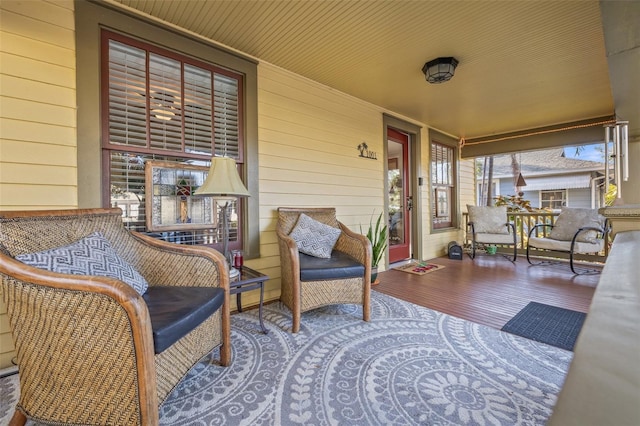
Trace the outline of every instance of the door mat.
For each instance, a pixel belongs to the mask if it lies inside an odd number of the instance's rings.
[[[585,313],[534,302],[531,302],[510,320],[505,325],[501,330],[540,342],[549,344],[566,350],[573,351],[574,346],[583,324],[586,317]]]
[[[437,264],[425,262],[413,261],[405,265],[393,269],[401,271],[415,274],[419,275],[423,275],[443,268],[446,266]]]

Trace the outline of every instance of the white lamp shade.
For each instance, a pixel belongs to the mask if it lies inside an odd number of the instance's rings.
[[[194,193],[194,195],[204,196],[208,195],[220,199],[232,199],[238,197],[249,197],[250,194],[244,185],[237,171],[235,160],[228,157],[213,157],[211,161],[211,165],[205,182]]]

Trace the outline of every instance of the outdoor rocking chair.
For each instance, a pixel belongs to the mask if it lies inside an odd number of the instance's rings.
[[[563,208],[554,225],[546,223],[537,224],[529,231],[526,252],[527,261],[533,265],[557,263],[551,260],[547,260],[535,262],[531,259],[531,250],[535,249],[551,255],[555,252],[569,254],[569,265],[572,272],[577,275],[599,273],[600,269],[587,269],[581,272],[576,271],[574,259],[576,254],[598,253],[604,250],[611,228],[609,220],[597,213],[596,209],[576,208]],[[547,236],[539,237],[540,233]]]

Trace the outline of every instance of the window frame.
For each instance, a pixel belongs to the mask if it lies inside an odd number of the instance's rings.
[[[547,206],[543,206],[543,202],[546,201],[548,202],[552,200],[544,200],[543,198],[546,193],[562,193],[562,197],[560,200],[561,206],[558,208],[554,208],[548,207],[553,211],[560,211],[564,207],[568,206],[569,200],[568,198],[569,192],[567,189],[557,189],[553,190],[539,190],[539,204],[540,208],[547,208]]]
[[[455,229],[458,225],[458,170],[457,157],[458,159],[457,145],[451,143],[447,143],[444,138],[431,137],[430,144],[430,149],[429,172],[430,172],[431,226],[432,232],[437,232]],[[437,146],[448,151],[450,155],[446,156],[448,161],[447,174],[448,176],[446,181],[437,179],[439,175],[438,170],[440,167],[436,164],[438,160],[434,158],[434,150]],[[446,216],[449,220],[444,221],[439,208],[440,202],[436,197],[446,191],[448,199],[446,200],[447,210]]]
[[[244,76],[238,72],[233,72],[206,62],[164,48],[160,46],[144,42],[110,30],[101,29],[101,61],[100,65],[101,71],[101,101],[102,145],[103,149],[112,149],[126,151],[133,151],[145,154],[153,154],[175,156],[181,157],[207,160],[212,157],[209,155],[185,152],[184,129],[184,120],[182,124],[182,151],[166,150],[151,147],[151,138],[149,130],[149,121],[147,117],[147,139],[146,147],[132,146],[124,144],[114,144],[110,143],[109,122],[109,40],[114,40],[120,43],[147,51],[146,68],[146,76],[147,108],[149,108],[149,53],[157,54],[181,62],[181,75],[184,76],[184,64],[188,64],[238,80],[238,114],[240,122],[238,126],[238,156],[234,158],[237,164],[244,164]],[[216,142],[214,138],[214,120],[212,116],[212,154],[215,154]],[[212,88],[212,115],[215,116],[214,94]],[[182,86],[182,95],[184,92],[184,80]]]
[[[238,154],[235,159],[239,168],[243,167],[244,150],[243,127],[243,98],[242,94],[243,76],[239,73],[232,72],[149,43],[143,42],[103,28],[101,32],[101,60],[102,138],[102,146],[104,169],[104,174],[108,184],[103,186],[104,205],[111,205],[113,201],[111,194],[113,179],[112,155],[119,152],[152,158],[156,156],[168,157],[172,158],[171,164],[187,164],[194,160],[209,166],[211,157],[216,155],[215,122],[216,111],[215,106],[214,74],[221,74],[237,81],[238,145]],[[188,152],[185,142],[185,120],[180,120],[180,149],[163,149],[152,146],[153,142],[151,129],[152,113],[150,102],[151,94],[150,79],[150,63],[152,54],[168,58],[179,63],[180,85],[180,98],[185,99],[185,88],[184,77],[186,64],[211,72],[211,94],[210,153],[198,153]],[[111,39],[125,46],[145,51],[144,79],[145,83],[145,121],[143,125],[146,131],[146,146],[112,143],[111,138],[111,113],[110,104],[111,82],[110,65]],[[139,207],[145,214],[144,227],[140,229],[139,221],[124,222],[126,227],[138,225],[136,230],[149,233],[163,239],[171,238],[175,241],[187,241],[191,244],[202,244],[221,249],[222,241],[206,242],[213,238],[201,238],[199,234],[204,233],[215,236],[214,240],[220,239],[223,234],[217,226],[203,225],[199,226],[189,225],[193,232],[183,230],[184,226],[169,226],[161,233],[153,232],[148,225],[150,212],[146,211],[149,201],[145,195],[147,191],[141,191],[142,201]],[[229,249],[242,249],[243,221],[237,221],[237,227],[229,243]],[[243,215],[242,200],[238,199],[233,204],[232,211],[240,217]],[[148,187],[148,174],[142,173],[144,181],[141,189]],[[214,216],[219,212],[219,206],[213,202]],[[182,234],[179,240],[173,238],[176,233]],[[185,105],[181,104],[181,115],[184,115]]]
[[[245,259],[260,258],[260,225],[258,129],[258,95],[257,60],[226,48],[211,40],[170,27],[115,4],[87,2],[77,2],[75,14],[77,119],[77,203],[69,207],[86,208],[108,207],[103,195],[103,188],[108,188],[109,182],[105,172],[107,168],[102,150],[101,81],[101,30],[105,29],[176,52],[185,56],[237,72],[244,76],[243,94],[244,108],[244,159],[245,167],[239,168],[239,173],[252,196],[241,201],[246,210],[239,218],[245,231],[242,238]]]

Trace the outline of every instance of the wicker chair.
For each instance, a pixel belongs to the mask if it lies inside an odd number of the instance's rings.
[[[334,208],[286,208],[280,207],[278,211],[277,235],[281,259],[281,295],[280,299],[292,312],[293,319],[292,332],[297,333],[300,327],[301,313],[326,305],[348,303],[359,304],[363,306],[363,321],[369,321],[370,313],[371,259],[371,244],[365,236],[353,232],[337,220]],[[342,232],[333,250],[332,259],[322,259],[320,267],[332,267],[332,262],[337,262],[334,255],[346,254],[364,267],[362,276],[353,277],[337,277],[334,270],[331,278],[308,280],[301,279],[301,265],[300,256],[307,256],[299,254],[297,244],[289,235],[296,224],[301,212],[318,221],[340,229]],[[302,267],[303,277],[305,271]]]
[[[11,424],[23,424],[28,419],[49,424],[74,424],[153,425],[159,422],[159,406],[193,366],[220,344],[220,364],[228,365],[230,357],[229,280],[223,257],[214,249],[166,243],[124,228],[120,209],[0,212],[0,273],[2,277],[2,295],[6,305],[19,368],[20,396]],[[11,257],[46,250],[74,242],[98,230],[111,244],[119,257],[132,265],[148,281],[149,286],[220,287],[225,291],[222,307],[165,350],[155,355],[151,320],[145,299],[130,286],[117,279],[99,276],[65,275],[31,267]]]

